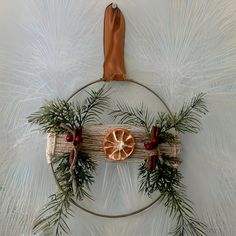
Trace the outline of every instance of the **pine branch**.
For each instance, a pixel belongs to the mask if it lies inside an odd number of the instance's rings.
[[[172,229],[170,235],[175,236],[186,236],[184,235],[190,236],[194,235],[195,236],[206,236],[207,234],[207,226],[196,218],[195,210],[191,207],[192,203],[186,196],[184,186],[180,183],[177,185],[172,187],[171,191],[167,191],[163,192],[160,201],[164,203],[166,208],[169,213],[170,217],[175,218],[177,223],[176,227]]]
[[[46,230],[52,227],[55,227],[56,236],[57,236],[61,235],[63,231],[64,232],[68,234],[70,231],[69,227],[66,221],[68,218],[68,216],[72,216],[71,203],[72,196],[70,191],[64,192],[61,192],[61,191],[51,196],[50,195],[50,200],[47,204],[41,211],[40,213],[34,221],[33,232],[34,233],[44,232]]]
[[[89,193],[91,184],[94,182],[94,176],[95,172],[96,164],[93,160],[91,160],[87,153],[81,152],[79,152],[79,158],[74,170],[76,183],[78,185],[76,186],[77,192],[77,197],[79,200],[83,200],[84,197],[88,197],[88,198],[92,199],[91,195]]]
[[[140,191],[150,196],[153,192],[160,191],[161,195],[160,201],[163,202],[170,216],[171,217],[176,220],[176,226],[170,234],[173,236],[207,236],[207,229],[206,225],[199,221],[197,218],[191,202],[186,196],[185,191],[185,187],[181,182],[182,177],[179,171],[166,162],[167,158],[163,158],[165,163],[161,163],[158,158],[156,169],[150,171],[147,166],[147,161],[141,165],[139,169]],[[172,128],[179,132],[186,133],[184,132],[196,133],[199,131],[200,119],[207,111],[206,105],[204,99],[204,94],[201,93],[195,97],[188,103],[184,104],[178,113],[176,113],[172,116],[166,113],[159,113],[156,124],[159,128],[159,143],[166,142],[177,142],[176,137],[170,132]],[[120,111],[119,117],[123,113]],[[165,156],[164,152],[161,156]]]
[[[55,194],[50,196],[50,200],[47,204],[41,211],[37,217],[34,223],[33,232],[38,233],[46,230],[52,227],[55,227],[56,236],[61,235],[63,231],[69,235],[70,231],[68,224],[66,222],[69,216],[73,216],[71,208],[71,204],[75,201],[73,199],[75,196],[73,190],[73,181],[70,170],[69,153],[66,153],[60,156],[59,156],[53,160],[52,164],[54,167],[57,180],[62,190]],[[85,197],[91,198],[88,192],[90,187],[94,180],[94,175],[96,165],[90,158],[87,153],[79,152],[78,155],[79,157],[74,169],[76,185],[77,195],[80,201]]]
[[[146,108],[143,104],[138,107],[132,107],[122,103],[117,104],[117,107],[109,114],[111,115],[121,123],[129,124],[134,125],[140,125],[146,128],[149,133],[151,128],[154,124],[159,127],[160,131],[160,139],[164,141],[161,142],[167,142],[171,143],[175,142],[175,138],[170,132],[171,129],[175,129],[177,132],[184,133],[188,132],[191,133],[197,133],[200,129],[201,120],[202,116],[208,112],[204,98],[205,94],[201,93],[196,96],[192,98],[190,102],[186,103],[181,107],[180,111],[172,115],[168,113],[158,113],[156,121],[147,107]]]
[[[181,182],[182,177],[179,171],[165,164],[159,164],[155,170],[151,172],[146,168],[146,163],[143,163],[139,169],[139,177],[141,180],[140,191],[144,192],[149,195],[159,190],[162,194],[159,201],[163,202],[170,216],[171,217],[176,220],[176,226],[170,234],[173,236],[205,236],[207,235],[206,231],[207,229],[206,225],[199,221],[196,217],[195,212],[191,205],[191,201],[186,197],[184,185]]]
[[[109,98],[109,87],[108,89],[103,86],[97,91],[92,90],[89,92],[87,92],[88,96],[82,104],[77,104],[61,99],[57,99],[53,101],[49,101],[44,105],[36,112],[32,114],[28,117],[28,122],[32,124],[36,124],[40,126],[41,131],[45,133],[49,132],[60,133],[67,133],[69,129],[65,129],[61,124],[68,127],[72,130],[79,127],[83,127],[84,124],[93,123],[97,123],[100,116],[108,106]]]
[[[166,132],[173,128],[177,131],[181,133],[195,133],[199,132],[201,123],[200,120],[204,114],[205,115],[208,111],[206,105],[205,99],[204,98],[205,94],[203,93],[199,93],[199,94],[192,98],[190,102],[186,103],[181,107],[180,111],[176,113],[172,116],[170,114],[164,113],[159,113],[158,116],[156,123],[159,126],[162,133]]]
[[[39,110],[28,117],[28,122],[32,124],[36,124],[39,125],[42,132],[47,133],[47,132],[64,133],[68,131],[59,125],[63,123],[72,129],[75,127],[76,123],[75,117],[76,117],[75,111],[74,111],[72,103],[61,99],[57,99],[54,101],[50,101],[43,105]]]
[[[94,181],[94,176],[95,172],[96,164],[89,156],[87,153],[81,152],[79,150],[78,154],[77,163],[76,163],[74,168],[73,173],[75,180],[76,196],[77,196],[79,200],[83,200],[84,197],[92,198],[88,192],[90,191],[90,186]],[[53,160],[53,165],[56,166],[55,170],[55,174],[57,178],[57,180],[62,189],[65,191],[70,190],[68,191],[73,192],[73,185],[72,181],[73,179],[71,173],[69,159],[70,153],[66,153],[58,157]]]
[[[105,88],[106,85],[104,85],[97,91],[92,90],[89,92],[86,93],[89,95],[81,107],[81,126],[88,123],[97,122],[100,117],[100,116],[109,105],[109,99],[110,101],[109,94],[110,88]]]
[[[147,107],[145,107],[142,103],[140,106],[136,107],[132,107],[125,104],[118,103],[116,108],[112,111],[111,110],[110,115],[112,115],[114,119],[117,119],[119,123],[135,125],[136,126],[140,126],[140,125],[146,128],[147,132],[149,133],[154,123],[154,118],[151,114]]]

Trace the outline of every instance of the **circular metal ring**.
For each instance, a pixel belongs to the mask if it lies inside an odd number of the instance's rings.
[[[125,79],[127,80],[122,80],[118,82],[123,83],[127,82],[131,83],[136,84],[144,88],[148,91],[150,92],[156,97],[160,100],[167,110],[172,117],[173,115],[171,111],[165,101],[155,92],[151,89],[145,85],[141,83],[130,79]],[[101,79],[93,81],[85,85],[74,92],[67,100],[68,102],[71,99],[77,94],[81,91],[90,86],[97,83],[103,82],[108,83],[112,83],[112,81],[107,81],[102,79],[104,78],[101,78]]]
[[[80,209],[92,215],[104,218],[122,218],[132,216],[142,212],[146,210],[152,206],[157,202],[159,201],[162,196],[161,194],[149,204],[144,207],[137,210],[133,211],[129,213],[123,214],[112,215],[104,214],[92,211],[82,206],[72,199],[72,203]],[[160,100],[167,110],[170,115],[173,116],[172,112],[171,111],[163,99],[155,92],[145,85],[136,81],[128,79],[123,81],[118,81],[122,83],[124,82],[128,82],[139,85],[140,86],[144,88],[150,92],[156,97]],[[68,101],[81,91],[90,86],[94,84],[96,84],[102,82],[112,83],[112,81],[106,81],[102,79],[98,79],[100,80],[96,80],[85,85],[74,92],[67,100]],[[57,179],[53,165],[51,162],[51,167],[54,177],[59,188],[63,193],[64,191],[58,182]]]

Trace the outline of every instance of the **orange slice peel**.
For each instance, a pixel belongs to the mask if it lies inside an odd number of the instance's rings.
[[[105,154],[108,159],[116,161],[121,161],[127,159],[133,152],[135,148],[135,142],[134,138],[130,132],[129,130],[122,128],[114,128],[116,129],[109,130],[105,136],[103,142],[103,149]]]

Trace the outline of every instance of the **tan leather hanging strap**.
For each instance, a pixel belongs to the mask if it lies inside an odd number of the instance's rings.
[[[126,76],[124,61],[124,55],[125,33],[125,20],[123,15],[120,9],[112,4],[111,4],[106,7],[104,18],[104,63],[103,67],[104,69],[103,80],[125,80]]]

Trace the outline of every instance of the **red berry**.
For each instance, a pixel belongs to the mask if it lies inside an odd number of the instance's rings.
[[[66,137],[66,141],[68,142],[72,142],[73,140],[73,135],[71,134],[67,134]]]
[[[78,134],[75,138],[75,142],[78,144],[82,142],[83,140],[81,136],[79,135]]]
[[[144,146],[146,150],[153,150],[154,149],[154,145],[151,143],[145,143]]]
[[[156,147],[158,146],[158,138],[154,138],[154,140],[153,138],[151,142],[155,148]]]

